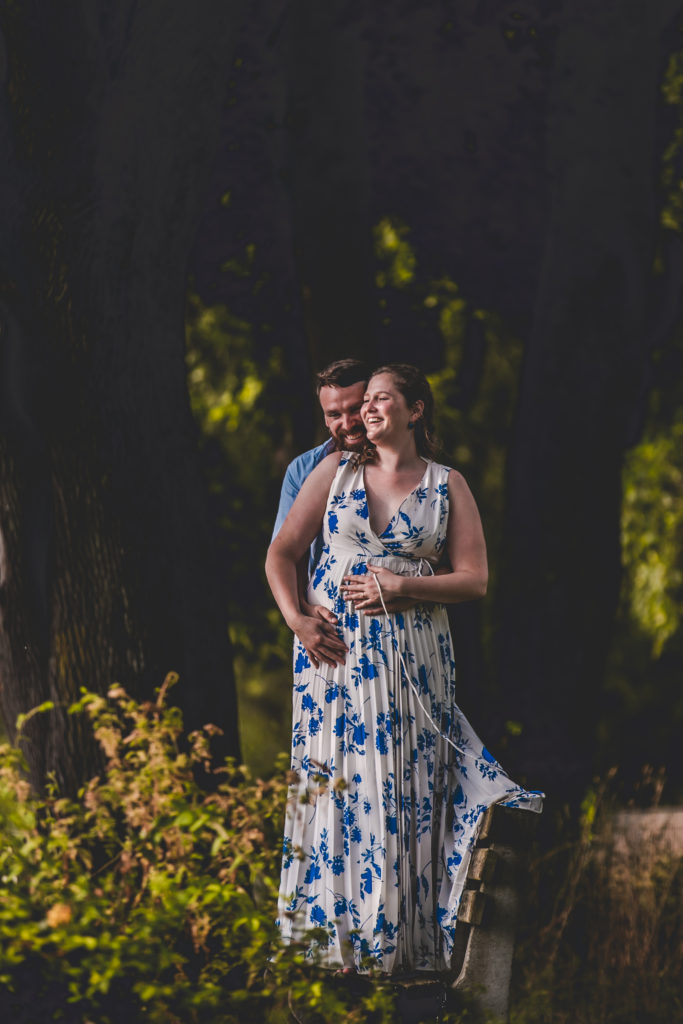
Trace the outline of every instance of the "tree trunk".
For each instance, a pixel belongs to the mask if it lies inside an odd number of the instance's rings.
[[[620,466],[647,349],[647,298],[651,280],[656,224],[656,155],[653,131],[661,70],[661,31],[680,5],[665,1],[652,5],[609,2],[598,7],[588,1],[565,5],[556,48],[547,140],[552,209],[532,332],[527,346],[515,433],[509,461],[506,537],[499,638],[499,690],[504,713],[524,726],[506,761],[533,785],[546,787],[555,797],[576,794],[590,777],[595,707],[604,667],[619,589]]]
[[[369,194],[370,184],[364,109],[364,78],[366,47],[357,23],[365,17],[361,7],[337,0],[322,4],[315,0],[299,0],[291,6],[287,27],[288,123],[290,131],[291,179],[295,246],[299,269],[306,331],[314,369],[319,369],[334,359],[349,357],[373,359],[375,315],[374,270]]]
[[[0,638],[0,676],[3,713],[10,730],[17,714],[49,698],[58,705],[54,715],[32,721],[27,752],[35,781],[50,771],[72,789],[94,761],[66,707],[84,686],[102,691],[116,679],[144,696],[172,669],[182,677],[176,698],[190,728],[212,720],[226,730],[222,751],[238,753],[235,701],[225,609],[225,581],[219,578],[185,379],[184,316],[187,259],[218,128],[220,105],[242,6],[211,3],[200,10],[159,0],[145,4],[45,10],[37,18],[12,4],[3,11],[3,30],[10,57],[10,73],[2,113],[2,140],[10,143],[13,161],[0,186],[3,211],[12,213],[12,230],[2,253],[4,397],[0,518],[3,617]]]

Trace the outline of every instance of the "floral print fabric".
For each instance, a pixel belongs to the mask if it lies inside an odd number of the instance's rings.
[[[406,497],[379,537],[370,528],[362,465],[345,452],[330,490],[323,527],[323,553],[309,583],[308,601],[332,608],[349,651],[344,666],[314,668],[295,636],[292,767],[299,781],[292,786],[285,827],[279,925],[285,941],[315,927],[324,929],[328,941],[316,949],[324,965],[365,968],[370,964],[386,972],[447,969],[452,951],[458,908],[481,816],[493,802],[540,812],[543,795],[525,791],[512,782],[479,739],[455,703],[454,666],[447,615],[443,605],[419,605],[403,614],[365,616],[344,602],[339,590],[344,575],[367,572],[368,562],[404,575],[433,572],[445,545],[449,509],[448,468],[427,460],[422,482]]]

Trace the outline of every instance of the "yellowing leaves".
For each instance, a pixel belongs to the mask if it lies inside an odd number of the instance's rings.
[[[662,161],[662,182],[664,189],[664,200],[660,214],[660,224],[667,230],[679,232],[683,231],[683,182],[680,175],[681,155],[683,148],[683,52],[677,52],[670,56],[662,87],[662,93],[666,103],[677,108],[679,122],[672,134],[671,141],[664,151]]]
[[[165,702],[174,675],[169,674],[155,701],[136,702],[117,684],[105,697],[85,692],[70,712],[88,717],[106,755],[103,771],[86,784],[76,800],[60,795],[54,785],[43,795],[34,795],[24,781],[21,751],[0,745],[0,985],[24,993],[29,969],[37,1019],[43,1006],[78,1004],[79,1020],[143,1020],[156,1024],[172,1021],[287,1020],[289,994],[299,1005],[324,1010],[323,1021],[343,1019],[358,1024],[369,1017],[364,999],[340,997],[318,985],[301,956],[301,946],[278,947],[275,924],[281,856],[281,838],[287,791],[284,756],[273,780],[254,779],[241,767],[229,761],[216,770],[216,786],[209,795],[196,783],[195,770],[207,757],[210,728],[183,739],[181,714]],[[392,1021],[390,992],[384,1013],[373,1018],[380,1024]],[[272,1005],[272,1015],[264,1016],[263,1007]]]
[[[48,911],[46,915],[46,921],[50,928],[58,928],[59,926],[68,924],[71,920],[72,916],[72,911],[70,905],[63,903],[55,903]]]
[[[658,657],[671,637],[679,630],[683,614],[683,479],[683,420],[679,420],[668,430],[662,430],[633,449],[626,459],[623,475],[624,491],[621,532],[622,536],[622,557],[625,571],[628,602],[632,619],[651,640],[653,656]]]
[[[390,285],[396,288],[401,288],[413,282],[415,274],[416,260],[413,250],[407,239],[409,230],[407,226],[392,218],[382,218],[374,229],[375,253],[379,269],[376,275],[376,284],[380,289]]]

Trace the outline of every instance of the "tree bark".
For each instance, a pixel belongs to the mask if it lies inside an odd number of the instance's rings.
[[[93,764],[93,754],[65,709],[82,686],[102,690],[117,679],[144,696],[173,669],[182,677],[176,697],[190,729],[212,720],[227,731],[221,752],[238,752],[234,691],[225,610],[225,581],[218,578],[205,484],[199,466],[196,430],[189,409],[184,361],[184,307],[188,256],[218,129],[220,107],[242,7],[215,2],[199,8],[156,2],[96,6],[75,4],[34,15],[11,4],[2,11],[2,28],[9,55],[9,73],[2,111],[2,140],[9,144],[13,162],[2,183],[1,202],[13,225],[2,254],[4,392],[0,532],[2,539],[2,629],[0,633],[0,677],[3,714],[11,731],[16,715],[49,698],[58,706],[52,716],[32,720],[27,751],[36,782],[49,770],[72,789]]]

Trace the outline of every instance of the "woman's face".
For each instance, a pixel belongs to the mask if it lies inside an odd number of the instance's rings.
[[[416,419],[421,411],[417,406],[422,406],[421,402],[416,403],[416,408],[412,410],[408,408],[405,398],[397,386],[392,374],[388,373],[380,373],[370,378],[364,397],[361,413],[368,439],[374,443],[403,435],[408,429],[408,424]]]

